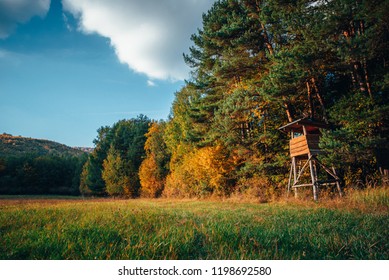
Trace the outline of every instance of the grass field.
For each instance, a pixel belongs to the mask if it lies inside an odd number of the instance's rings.
[[[190,200],[134,200],[55,198],[41,197],[0,197],[0,259],[250,259],[389,259],[389,234],[388,193],[387,189],[350,196],[346,200],[317,203],[289,201],[258,204],[251,202]]]

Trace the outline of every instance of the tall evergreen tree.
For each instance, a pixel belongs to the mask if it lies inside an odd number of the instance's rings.
[[[95,148],[88,158],[88,159],[83,168],[80,181],[80,193],[87,195],[106,195],[106,188],[105,183],[102,177],[103,163],[104,159],[106,159],[111,143],[113,137],[112,130],[109,126],[105,126],[100,128],[97,130],[98,134],[97,138],[94,140]]]

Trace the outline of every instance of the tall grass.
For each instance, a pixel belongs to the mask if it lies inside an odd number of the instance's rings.
[[[0,259],[385,259],[389,258],[388,230],[389,216],[387,211],[361,211],[346,204],[335,207],[311,203],[271,203],[267,204],[186,200],[100,200],[10,199],[0,199]],[[385,199],[379,198],[380,203],[388,205]],[[366,198],[367,203],[376,198]]]
[[[371,211],[377,211],[381,210],[386,212],[389,211],[389,187],[385,187],[381,188],[367,188],[363,190],[350,190],[346,193],[347,197],[347,201],[352,205],[360,209],[368,209]]]

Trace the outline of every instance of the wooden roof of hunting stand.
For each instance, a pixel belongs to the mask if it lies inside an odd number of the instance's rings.
[[[279,128],[280,130],[291,133],[290,148],[290,155],[292,159],[288,185],[288,194],[291,188],[295,190],[295,196],[297,196],[297,187],[313,186],[313,192],[314,200],[318,200],[319,186],[332,185],[336,185],[338,189],[340,196],[343,196],[340,188],[339,177],[337,176],[334,168],[330,169],[320,162],[316,156],[322,151],[319,146],[320,134],[321,136],[320,129],[328,129],[332,128],[329,124],[322,122],[306,118],[302,118]],[[319,167],[323,168],[332,178],[332,179],[324,181],[318,181],[318,169]],[[305,169],[309,164],[311,179],[311,183],[301,183],[300,181]],[[305,164],[297,165],[305,160]]]
[[[302,118],[287,124],[287,125],[281,127],[278,129],[288,132],[292,131],[296,132],[301,133],[303,134],[304,130],[304,126],[305,128],[307,133],[315,133],[319,132],[319,129],[330,129],[331,127],[330,125],[324,122],[314,120],[306,118]]]

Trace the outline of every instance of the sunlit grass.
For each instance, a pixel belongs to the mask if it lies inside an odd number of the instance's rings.
[[[385,188],[367,188],[363,190],[353,191],[349,191],[347,194],[347,198],[350,203],[355,206],[359,208],[365,207],[371,210],[378,210],[389,211],[389,188],[387,187]]]
[[[361,211],[345,202],[333,207],[328,204],[283,202],[263,204],[224,201],[170,200],[120,200],[104,199],[96,200],[66,199],[0,199],[0,259],[389,259],[388,229],[389,215],[384,211]]]

